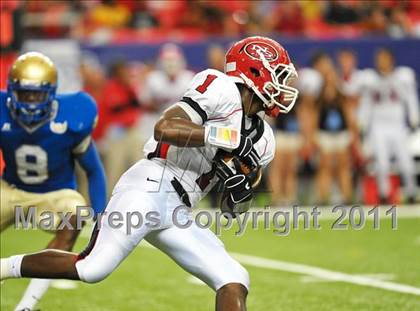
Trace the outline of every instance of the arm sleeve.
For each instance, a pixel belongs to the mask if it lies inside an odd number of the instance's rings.
[[[419,103],[417,91],[417,86],[415,74],[413,70],[409,68],[401,68],[401,79],[405,88],[406,101],[408,112],[408,119],[411,127],[416,128],[419,124]]]
[[[71,111],[71,116],[76,116],[72,118],[70,127],[71,127],[73,134],[74,144],[72,150],[73,154],[78,155],[83,154],[87,150],[91,143],[91,135],[97,124],[98,119],[97,108],[96,104],[93,98],[84,92],[80,92],[75,99],[74,110],[78,109],[84,113],[80,113],[79,111]]]
[[[104,210],[106,202],[106,182],[104,170],[95,146],[91,138],[91,134],[97,123],[97,110],[95,101],[87,94],[83,92],[80,92],[75,100],[73,107],[79,106],[79,110],[84,112],[81,114],[76,114],[76,117],[72,121],[72,127],[74,138],[74,145],[72,151],[76,160],[77,160],[87,175],[89,187],[89,196],[92,207],[96,214],[101,212]]]
[[[409,114],[409,119],[410,125],[414,128],[415,128],[420,125],[419,124],[419,117],[420,112],[419,109],[419,102],[418,98],[417,89],[414,84],[414,86],[409,90],[409,93],[407,99],[408,108]]]
[[[87,175],[89,188],[89,195],[92,207],[95,212],[95,215],[102,212],[105,208],[106,202],[106,181],[104,169],[101,162],[97,151],[94,143],[92,141],[84,153],[77,156],[77,160]]]

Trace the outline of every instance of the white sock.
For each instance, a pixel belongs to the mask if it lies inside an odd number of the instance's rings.
[[[2,258],[0,261],[0,280],[2,280],[10,278],[20,278],[21,276],[21,265],[24,255],[15,255],[17,256],[13,256],[6,258]]]
[[[18,311],[27,309],[32,310],[47,290],[51,282],[51,279],[32,279],[23,296],[21,300],[17,306],[16,305],[15,311]]]

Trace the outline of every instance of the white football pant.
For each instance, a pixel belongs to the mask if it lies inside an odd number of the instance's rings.
[[[414,160],[409,150],[408,141],[408,130],[403,127],[386,126],[386,125],[372,127],[370,140],[372,145],[373,153],[376,160],[376,164],[377,178],[379,186],[379,192],[382,197],[388,197],[390,193],[390,186],[389,179],[391,160],[393,156],[396,158],[399,171],[400,172],[405,186],[406,196],[415,196],[415,183]]]
[[[193,222],[189,228],[184,229],[174,225],[172,218],[173,213],[176,208],[184,205],[170,182],[173,177],[169,171],[149,160],[141,160],[126,172],[120,179],[106,208],[107,215],[100,220],[100,229],[94,232],[88,247],[79,257],[76,266],[80,279],[85,282],[92,283],[100,281],[107,277],[130,253],[140,242],[144,239],[168,255],[180,266],[216,290],[229,283],[240,283],[249,289],[249,275],[245,269],[227,253],[223,244],[210,229],[201,229]],[[132,229],[130,234],[127,229],[128,219],[127,213],[140,213],[144,216],[151,212],[159,213],[161,224],[155,228],[144,225]],[[110,226],[110,218],[118,216],[109,216],[114,212],[120,212],[124,218],[122,226],[117,229]],[[178,215],[178,223],[183,224],[191,218],[190,211]],[[137,224],[137,218],[132,217],[132,222]]]

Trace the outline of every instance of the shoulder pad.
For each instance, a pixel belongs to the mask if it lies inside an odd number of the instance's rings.
[[[85,92],[76,92],[78,93],[62,94],[58,95],[57,98],[59,105],[57,117],[54,121],[61,122],[67,122],[69,129],[73,132],[85,132],[89,133],[93,130],[96,125],[97,119],[97,107],[95,102],[93,98]]]
[[[372,84],[378,78],[378,74],[375,70],[371,69],[363,69],[365,70],[361,70],[358,75],[358,79],[360,79],[362,85],[367,86]]]
[[[219,98],[223,98],[222,103],[230,103],[232,102],[241,103],[241,99],[239,91],[234,80],[226,74],[214,69],[207,69],[198,73],[194,76],[193,81],[197,79],[199,81],[206,81],[206,78],[210,76],[216,76],[216,77],[207,88],[209,90],[205,92],[207,92],[208,96]],[[198,90],[198,88],[195,89]]]
[[[353,74],[355,78],[355,79],[360,80],[358,79],[363,79],[363,78],[365,74],[365,70],[356,69],[353,73]]]
[[[203,119],[203,123],[208,120],[216,118],[217,119],[224,118],[237,109],[242,109],[240,93],[233,80],[222,72],[212,69],[207,69],[196,74],[193,78],[187,90],[184,95],[183,101],[187,100],[194,102],[194,106],[199,106],[200,110],[206,115]]]
[[[415,73],[413,69],[405,66],[400,66],[402,67],[397,67],[395,70],[395,74],[397,78],[398,79],[403,82],[408,83],[415,83],[416,77]]]

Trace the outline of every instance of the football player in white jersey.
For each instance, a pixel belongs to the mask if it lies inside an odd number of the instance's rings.
[[[145,146],[146,159],[141,160],[127,171],[118,182],[106,210],[107,214],[99,222],[88,247],[80,254],[50,250],[34,254],[13,256],[1,260],[1,279],[26,277],[75,279],[90,283],[101,281],[113,271],[143,239],[167,254],[180,266],[203,281],[216,291],[216,310],[246,310],[245,302],[249,286],[248,272],[227,253],[222,243],[210,229],[200,229],[194,222],[182,229],[178,224],[186,224],[191,216],[190,208],[195,206],[218,180],[224,184],[223,210],[236,216],[252,198],[252,173],[272,161],[275,147],[272,129],[256,114],[263,111],[271,117],[291,110],[299,92],[288,84],[297,75],[285,49],[275,41],[264,37],[249,37],[234,44],[227,53],[225,73],[210,69],[198,73],[191,82],[189,88],[180,101],[166,110],[154,128],[154,135]],[[156,226],[139,226],[128,232],[123,224],[119,229],[110,225],[111,212],[118,212],[124,215],[135,212],[143,214],[154,212],[154,216],[159,215],[159,221]],[[234,167],[223,161],[226,157],[233,157]],[[244,166],[253,169],[251,174],[247,175],[241,170]],[[183,207],[184,213],[173,213],[178,207]],[[126,216],[122,223],[129,222]]]
[[[375,55],[376,70],[367,70],[364,74],[364,83],[359,111],[359,120],[361,127],[368,137],[368,141],[372,149],[376,162],[377,176],[381,201],[388,202],[390,193],[389,175],[392,155],[396,157],[404,183],[408,201],[413,201],[416,192],[413,157],[410,153],[408,145],[408,136],[411,128],[415,129],[419,124],[419,104],[414,70],[406,67],[395,67],[393,54],[389,50],[382,48]]]

